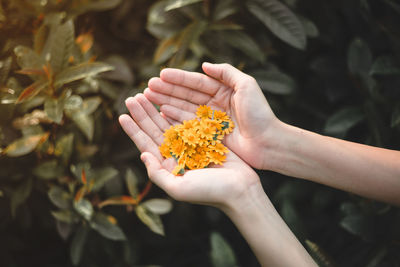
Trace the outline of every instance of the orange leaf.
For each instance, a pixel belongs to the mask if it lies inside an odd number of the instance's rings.
[[[84,169],[82,168],[81,176],[82,182],[85,186],[87,184],[86,173]]]
[[[45,75],[45,72],[41,69],[20,69],[22,70],[14,71],[19,74],[30,75]]]
[[[82,53],[84,54],[91,49],[91,48],[93,44],[93,36],[91,32],[87,32],[87,33],[80,34],[76,39],[75,41],[76,43],[80,48]]]
[[[117,197],[113,197],[106,200],[100,203],[98,206],[101,208],[108,205],[137,205],[138,203],[138,201],[130,196],[119,196]]]
[[[82,186],[77,192],[75,195],[74,200],[75,202],[79,202],[84,196],[86,192],[86,186]]]
[[[152,186],[152,182],[150,181],[148,181],[143,191],[139,194],[138,198],[138,202],[140,202],[149,192]]]
[[[17,103],[19,103],[28,98],[31,97],[35,96],[37,94],[49,84],[46,82],[41,81],[37,81],[35,82],[23,90],[21,94],[19,96],[16,102]]]

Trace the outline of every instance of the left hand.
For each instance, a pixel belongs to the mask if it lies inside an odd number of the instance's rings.
[[[176,165],[174,158],[164,159],[159,152],[159,147],[163,141],[163,132],[171,126],[169,122],[163,118],[153,105],[151,104],[143,94],[139,94],[134,97],[131,97],[126,100],[126,104],[131,116],[125,114],[120,116],[119,121],[123,129],[136,145],[141,152],[141,159],[145,163],[149,177],[152,181],[164,190],[172,197],[178,200],[218,207],[224,210],[235,208],[235,205],[240,205],[242,199],[248,196],[250,189],[262,192],[262,187],[258,176],[251,167],[250,167],[235,154],[231,151],[228,152],[226,160],[223,165],[214,165],[204,169],[192,170],[187,170],[183,176],[174,176],[171,172]]]

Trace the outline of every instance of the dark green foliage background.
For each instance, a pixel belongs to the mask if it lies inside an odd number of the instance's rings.
[[[393,0],[340,0],[336,1],[300,0],[273,1],[205,0],[165,12],[163,7],[176,1],[126,0],[111,8],[88,9],[80,12],[78,7],[74,18],[76,32],[92,31],[94,35],[94,53],[99,60],[115,66],[120,74],[103,74],[115,97],[102,93],[103,105],[111,110],[111,117],[101,110],[96,111],[95,133],[92,143],[98,145],[98,152],[90,158],[83,160],[78,151],[73,152],[73,164],[88,160],[95,167],[111,166],[119,171],[119,175],[106,183],[100,197],[126,193],[123,174],[128,167],[134,169],[142,189],[147,179],[147,175],[138,157],[138,151],[118,126],[117,115],[126,112],[123,102],[125,98],[142,91],[150,77],[157,76],[162,67],[169,66],[197,70],[203,61],[230,63],[255,76],[277,116],[285,122],[316,132],[365,144],[400,150],[400,4]],[[260,170],[260,176],[267,193],[286,222],[321,266],[400,266],[400,212],[398,208],[319,185]],[[166,235],[162,237],[153,233],[131,212],[122,207],[108,207],[104,210],[118,219],[118,224],[128,238],[124,241],[113,241],[105,238],[94,231],[89,231],[79,266],[210,266],[217,261],[210,256],[210,234],[218,231],[233,249],[238,266],[259,266],[249,247],[229,220],[220,212],[212,208],[174,202],[174,209],[162,217]],[[18,187],[18,180],[10,178],[16,174],[24,180],[34,176],[30,172],[39,161],[31,154],[17,159],[1,155],[0,160],[0,189],[4,194],[0,199],[0,266],[72,266],[70,255],[72,236],[64,240],[59,235],[55,221],[50,212],[56,209],[47,196],[49,184],[33,177],[34,189],[18,209],[14,219],[11,214],[10,198]],[[295,38],[284,41],[248,8],[249,3],[258,4],[264,2],[285,4],[302,23],[304,33],[308,34],[306,47],[300,50],[302,42]],[[20,31],[28,26],[31,19],[26,15],[26,21],[16,21],[1,29],[0,43],[3,47],[8,38],[15,38],[14,31],[20,33],[19,38],[30,38],[30,30]],[[12,115],[1,109],[1,148],[5,147],[18,136],[12,128]],[[154,186],[148,197],[167,198],[166,194]],[[159,25],[148,16],[160,10],[159,18],[167,18],[165,23]],[[282,13],[270,13],[279,19]],[[75,1],[81,4],[94,1]],[[2,54],[2,61],[10,54]],[[79,231],[74,226],[72,232]]]

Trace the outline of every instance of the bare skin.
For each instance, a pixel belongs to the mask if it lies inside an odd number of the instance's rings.
[[[320,183],[367,197],[397,205],[400,205],[400,152],[386,149],[368,146],[321,135],[283,123],[275,116],[257,83],[253,78],[231,66],[227,64],[217,64],[203,63],[204,74],[174,69],[165,69],[160,74],[160,78],[152,78],[149,82],[149,88],[145,90],[144,95],[151,101],[161,106],[161,110],[165,118],[171,121],[180,121],[191,118],[197,106],[205,104],[217,109],[223,110],[230,114],[237,126],[233,133],[226,138],[226,145],[242,159],[251,166],[255,168],[274,171],[295,177],[301,178]]]
[[[162,132],[171,125],[166,119],[162,117],[144,95],[139,94],[126,100],[126,105],[131,114],[120,116],[119,121],[123,129],[136,145],[141,152],[141,159],[145,163],[150,179],[174,198],[178,200],[217,207],[227,214],[243,235],[253,250],[259,261],[264,266],[316,266],[312,259],[281,218],[269,200],[262,187],[258,176],[253,169],[249,166],[232,151],[228,152],[226,161],[223,165],[213,166],[205,169],[186,171],[184,175],[177,177],[170,173],[176,163],[174,159],[164,159],[160,154],[158,147],[163,141]],[[287,253],[292,256],[286,258]]]

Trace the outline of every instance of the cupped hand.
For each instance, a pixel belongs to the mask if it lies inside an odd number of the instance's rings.
[[[268,153],[269,149],[276,144],[275,140],[279,137],[279,129],[283,124],[276,118],[255,79],[228,64],[216,64],[204,63],[202,67],[206,74],[185,71],[177,69],[165,69],[161,71],[160,78],[152,78],[149,82],[149,87],[144,93],[149,100],[159,105],[164,117],[171,122],[187,120],[193,118],[198,105],[207,105],[215,109],[226,111],[236,124],[234,132],[226,137],[226,145],[241,158],[253,167],[261,169],[272,169],[271,157]]]
[[[141,159],[145,163],[150,179],[156,184],[164,190],[172,197],[178,200],[201,204],[205,204],[218,207],[222,209],[227,208],[231,208],[243,197],[244,197],[250,188],[261,187],[260,181],[258,176],[251,167],[250,167],[231,151],[228,152],[226,162],[222,165],[216,165],[203,169],[185,171],[184,176],[174,176],[171,172],[176,165],[174,158],[164,159],[159,152],[159,147],[163,141],[163,133],[165,129],[169,128],[171,124],[164,118],[160,114],[152,104],[143,94],[139,94],[134,97],[131,97],[126,100],[126,104],[131,116],[125,114],[120,116],[119,121],[123,129],[136,145],[141,152]]]

